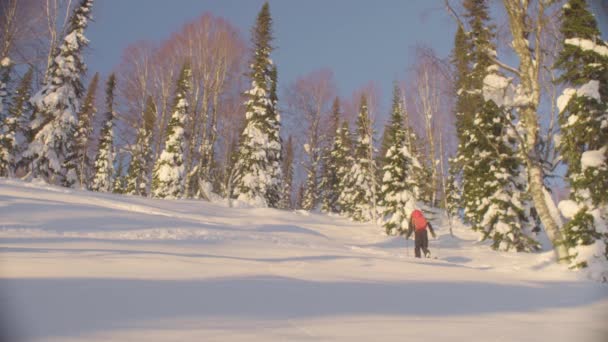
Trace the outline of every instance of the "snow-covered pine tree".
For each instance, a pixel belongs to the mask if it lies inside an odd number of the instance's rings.
[[[9,101],[10,99],[9,86],[12,68],[12,62],[10,58],[5,56],[0,56],[0,123],[3,122],[6,117],[8,117]]]
[[[113,193],[121,194],[125,193],[126,185],[126,177],[124,173],[125,161],[124,154],[122,154],[118,151],[115,151],[118,166],[113,177],[114,181],[112,189]]]
[[[94,166],[94,174],[90,190],[104,192],[110,192],[113,188],[114,166],[114,152],[113,123],[115,117],[114,110],[114,93],[116,86],[116,79],[113,72],[109,77],[106,84],[106,111],[104,114],[99,144]]]
[[[486,166],[480,162],[480,157],[486,156],[493,148],[485,138],[486,132],[477,127],[475,122],[477,113],[483,108],[489,109],[494,107],[484,107],[485,102],[481,92],[484,77],[488,74],[488,67],[492,65],[491,54],[495,52],[491,41],[495,38],[494,27],[489,22],[487,0],[465,0],[463,4],[466,10],[466,16],[470,28],[470,32],[457,31],[455,43],[464,45],[455,47],[453,59],[457,71],[456,84],[458,88],[456,105],[457,117],[457,132],[460,142],[455,163],[462,168],[462,203],[465,221],[471,223],[474,229],[478,229],[484,213],[481,209],[481,204],[490,194],[488,190],[483,187],[491,176]],[[495,116],[501,115],[497,107],[493,116],[488,112],[486,116],[490,121]],[[484,127],[491,128],[491,122]]]
[[[337,96],[332,104],[331,121],[331,125],[329,131],[333,134],[328,137],[331,145],[324,150],[322,159],[323,163],[321,180],[319,184],[321,199],[321,211],[339,213],[338,203],[338,199],[341,192],[339,188],[340,180],[340,167],[344,165],[346,156],[341,150],[344,146],[342,142],[342,129],[340,126],[341,115],[340,102]],[[349,149],[348,154],[351,154]]]
[[[451,60],[454,72],[454,92],[456,99],[454,110],[456,120],[455,124],[456,128],[456,135],[458,139],[458,145],[455,157],[450,160],[450,175],[452,178],[448,183],[449,188],[447,201],[453,213],[460,212],[464,205],[462,195],[462,183],[466,183],[468,180],[463,172],[464,165],[471,164],[475,157],[470,153],[474,151],[464,149],[465,144],[469,138],[469,133],[474,129],[472,118],[475,112],[473,92],[471,90],[471,68],[473,55],[471,53],[472,45],[463,26],[459,24],[454,41],[454,47],[452,51]],[[460,179],[461,183],[459,187],[453,187],[453,181]],[[455,194],[453,190],[459,190]]]
[[[453,218],[459,216],[461,207],[461,201],[462,191],[458,176],[461,173],[458,165],[453,158],[450,158],[449,163],[449,173],[446,186],[446,211],[449,216]]]
[[[28,138],[29,114],[30,107],[29,103],[29,99],[31,95],[31,90],[33,75],[33,67],[29,69],[21,80],[12,97],[8,111],[8,116],[4,120],[0,126],[0,176],[13,176],[17,168],[20,161],[22,152],[25,148]]]
[[[571,188],[570,200],[561,202],[559,207],[564,215],[571,220],[563,227],[565,243],[569,251],[571,267],[588,267],[592,277],[599,280],[608,281],[608,92],[608,44],[602,40],[595,17],[588,9],[585,0],[570,0],[563,6],[561,30],[564,40],[564,46],[554,67],[562,71],[559,81],[567,87],[557,101],[560,112],[559,119],[561,134],[559,149],[564,160],[568,167],[567,178]]]
[[[257,17],[256,24],[253,30],[253,41],[254,49],[249,76],[252,82],[252,88],[246,92],[246,121],[240,144],[237,162],[237,185],[235,191],[237,198],[254,206],[265,207],[277,207],[281,194],[281,142],[279,133],[280,127],[280,117],[277,107],[276,84],[276,70],[270,58],[272,35],[271,26],[272,22],[268,3],[265,3]]]
[[[150,95],[147,99],[145,109],[143,113],[142,121],[138,131],[135,144],[132,149],[132,154],[128,172],[126,179],[126,186],[125,193],[133,195],[148,196],[149,183],[151,178],[150,173],[153,161],[152,148],[152,137],[154,126],[156,119],[156,107],[153,99]]]
[[[293,139],[290,135],[285,146],[283,162],[282,171],[284,179],[283,182],[283,191],[281,200],[279,208],[284,209],[293,209],[292,199],[293,185],[294,167],[293,165],[294,159]]]
[[[383,159],[383,174],[380,193],[380,205],[382,209],[383,226],[387,235],[395,235],[407,231],[410,214],[416,207],[416,200],[415,195],[417,186],[414,177],[414,166],[419,167],[419,161],[412,155],[404,127],[403,108],[399,86],[395,83],[393,93],[393,100],[390,120],[385,130],[386,155]]]
[[[520,252],[527,252],[539,250],[540,246],[532,237],[531,226],[527,213],[528,200],[525,175],[521,160],[518,155],[517,139],[508,121],[513,121],[512,115],[508,112],[502,113],[493,101],[488,101],[475,113],[474,124],[478,131],[474,138],[481,143],[477,145],[477,156],[474,162],[477,170],[481,172],[475,180],[479,181],[479,188],[476,192],[480,199],[472,221],[474,229],[482,233],[484,239],[492,240],[492,249],[507,251],[512,250]]]
[[[302,205],[302,209],[307,210],[311,210],[315,208],[317,202],[318,196],[318,182],[317,178],[318,162],[315,158],[310,158],[313,159],[309,165],[305,166],[306,172],[306,178],[303,199]],[[305,152],[310,155],[318,154],[318,151],[309,151],[311,150]],[[306,144],[304,145],[305,151],[308,147],[310,150],[310,145]]]
[[[347,204],[347,215],[355,221],[369,221],[377,219],[377,203],[375,203],[377,191],[375,160],[373,158],[373,132],[370,118],[369,117],[366,97],[362,94],[357,124],[357,138],[355,143],[353,164],[346,176],[345,184],[346,186],[340,196],[340,201]]]
[[[91,175],[92,163],[88,155],[89,141],[92,130],[92,120],[96,112],[95,104],[99,75],[96,72],[89,84],[86,94],[78,115],[78,126],[77,133],[75,138],[76,142],[75,144],[77,164],[78,166],[77,171],[79,178],[80,185],[85,188],[89,188]]]
[[[486,101],[483,95],[484,83],[492,78],[502,77],[492,59],[497,54],[492,40],[495,36],[493,25],[488,24],[489,19],[487,1],[483,0],[465,0],[464,5],[471,30],[468,34],[472,46],[471,71],[466,78],[461,80],[462,92],[469,95],[464,99],[459,134],[465,139],[459,148],[460,155],[457,161],[463,168],[463,200],[465,217],[472,225],[473,229],[481,233],[483,239],[492,240],[492,248],[500,250],[533,251],[539,249],[539,243],[530,237],[532,225],[528,219],[529,198],[527,194],[527,179],[523,177],[524,171],[523,161],[519,155],[516,134],[510,126],[514,119],[509,108],[499,106],[493,101]],[[468,117],[473,122],[467,122]]]
[[[338,129],[332,147],[330,160],[335,170],[336,181],[329,190],[331,196],[335,196],[335,200],[334,207],[328,207],[334,212],[346,215],[351,211],[351,204],[342,194],[350,191],[350,181],[348,175],[354,162],[353,153],[353,148],[354,144],[352,135],[347,121],[344,121],[341,128]]]
[[[184,160],[183,162],[186,141],[185,136],[184,126],[189,110],[189,105],[187,101],[187,95],[190,88],[191,70],[187,62],[182,68],[177,82],[173,106],[173,113],[167,128],[165,147],[155,165],[153,173],[152,188],[152,193],[154,197],[161,198],[181,198],[184,194],[185,171]]]
[[[31,173],[33,177],[41,177],[48,182],[54,184],[59,184],[70,187],[75,185],[78,181],[74,142],[78,123],[77,112],[83,91],[81,79],[86,70],[82,57],[82,52],[88,43],[84,31],[91,17],[91,10],[94,0],[82,0],[75,8],[67,26],[65,37],[57,49],[46,73],[49,77],[47,82],[31,100],[34,107],[34,112],[31,124],[32,140],[24,154],[31,164]]]

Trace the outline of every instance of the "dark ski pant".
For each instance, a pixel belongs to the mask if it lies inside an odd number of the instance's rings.
[[[429,254],[430,253],[428,249],[428,234],[426,229],[422,229],[420,230],[416,230],[415,233],[415,257],[420,258],[421,256],[420,249],[421,251],[421,248],[425,255]]]

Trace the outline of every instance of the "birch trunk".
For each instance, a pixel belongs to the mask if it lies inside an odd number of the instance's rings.
[[[544,191],[543,171],[540,157],[536,149],[538,143],[540,126],[537,112],[540,99],[540,92],[539,67],[542,63],[542,56],[539,41],[543,27],[542,20],[537,20],[535,28],[525,27],[530,18],[527,13],[530,5],[528,0],[503,0],[508,14],[510,27],[513,37],[513,47],[520,60],[519,70],[522,93],[530,99],[526,105],[519,108],[521,118],[525,132],[525,143],[523,147],[525,155],[532,199],[549,238],[553,245],[558,263],[567,262],[568,252],[564,244],[563,237],[557,223],[551,214]],[[531,49],[529,42],[526,38],[528,33],[532,28],[536,36],[536,50]],[[539,0],[539,18],[543,15],[544,7],[543,2]]]

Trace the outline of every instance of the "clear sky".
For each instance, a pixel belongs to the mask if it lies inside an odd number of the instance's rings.
[[[443,55],[450,53],[455,25],[443,8],[442,1],[417,0],[413,1],[401,0],[304,0],[271,0],[270,5],[274,23],[275,43],[276,49],[272,56],[278,66],[280,87],[284,87],[296,78],[318,68],[327,67],[332,69],[341,95],[350,95],[355,89],[372,80],[383,88],[383,97],[388,98],[394,78],[402,78],[412,61],[413,49],[418,42],[427,42]],[[250,37],[249,31],[264,0],[97,0],[94,11],[95,21],[87,31],[91,49],[87,59],[90,71],[108,72],[119,63],[122,51],[129,43],[144,39],[158,42],[166,38],[173,32],[179,30],[184,23],[199,16],[206,11],[225,18],[241,30],[248,41]]]
[[[298,77],[319,68],[328,67],[332,69],[341,95],[349,96],[353,91],[371,80],[382,88],[383,103],[388,101],[393,79],[402,79],[413,60],[413,52],[416,45],[421,43],[431,46],[442,56],[446,56],[452,48],[456,24],[444,9],[443,0],[270,0],[271,13],[273,17],[276,49],[272,57],[278,65],[280,87],[284,87]],[[87,32],[91,48],[86,60],[91,74],[96,71],[107,73],[119,63],[123,49],[129,44],[139,40],[162,41],[188,21],[196,18],[207,11],[227,19],[242,31],[246,40],[250,39],[249,31],[264,0],[96,0],[94,11],[94,20]],[[591,4],[601,24],[603,35],[608,34],[606,12],[600,10],[602,0],[594,0]]]

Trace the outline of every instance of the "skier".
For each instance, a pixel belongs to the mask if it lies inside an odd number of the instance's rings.
[[[408,230],[406,234],[406,241],[411,235],[415,230],[415,257],[420,259],[421,255],[420,250],[424,252],[425,257],[430,258],[430,252],[428,248],[428,239],[427,226],[430,231],[433,238],[437,238],[431,224],[425,218],[423,214],[419,209],[415,209],[411,214],[410,217]]]

